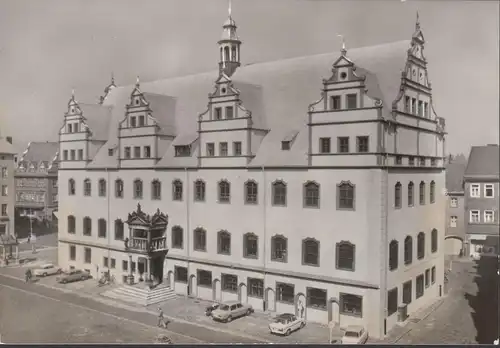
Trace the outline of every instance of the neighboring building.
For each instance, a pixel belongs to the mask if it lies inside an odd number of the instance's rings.
[[[499,160],[500,155],[498,143],[485,146],[474,146],[471,150],[464,176],[465,186],[465,214],[467,239],[469,255],[474,258],[478,258],[482,255],[500,255],[499,240],[499,169],[500,165]]]
[[[53,212],[57,210],[58,202],[58,183],[57,179],[58,167],[58,152],[59,146],[58,142],[31,142],[19,158],[15,174],[16,184],[16,208],[20,216],[30,216],[39,220],[52,220]]]
[[[433,302],[441,293],[443,284],[445,219],[444,120],[435,114],[423,51],[424,39],[418,22],[412,40],[325,54],[240,67],[240,45],[234,21],[230,16],[224,25],[220,48],[219,71],[157,81],[141,85],[108,88],[101,105],[79,104],[72,95],[60,132],[59,265],[87,269],[96,277],[99,271],[108,270],[123,282],[154,278],[169,284],[178,293],[210,300],[240,300],[260,310],[294,313],[303,302],[307,321],[365,325],[372,337],[381,337],[398,322],[398,308],[406,303],[409,314]]]
[[[13,146],[11,137],[6,137],[4,138],[0,137],[0,235],[13,236],[15,232],[14,228],[15,218],[15,201],[14,170],[16,163],[16,151]]]
[[[464,192],[464,174],[467,164],[467,160],[465,157],[461,158],[457,156],[456,158],[451,160],[446,166],[446,188],[448,201],[447,203],[446,216],[447,222],[445,241],[445,253],[448,255],[464,255],[464,243],[466,240],[466,236],[464,214],[465,209]]]

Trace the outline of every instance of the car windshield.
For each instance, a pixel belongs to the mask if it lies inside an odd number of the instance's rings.
[[[227,311],[229,310],[229,306],[227,305],[222,305],[218,308],[223,311]]]
[[[359,333],[354,331],[346,331],[345,334],[346,337],[352,337],[357,338],[359,337]]]
[[[279,318],[275,320],[275,323],[284,324],[288,323],[287,322],[287,320],[283,318]]]

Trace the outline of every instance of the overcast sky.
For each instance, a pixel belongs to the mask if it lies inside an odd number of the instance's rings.
[[[113,71],[118,85],[134,83],[137,75],[144,81],[217,69],[218,53],[216,43],[221,33],[221,27],[227,16],[228,0],[0,0],[0,135],[13,135],[15,144],[21,149],[30,141],[57,140],[57,135],[73,87],[80,102],[97,102]],[[338,33],[345,35],[348,48],[372,45],[411,38],[418,9],[423,32],[427,41],[425,50],[433,92],[435,109],[439,116],[446,118],[448,135],[448,150],[468,153],[470,145],[498,143],[499,131],[499,6],[497,1],[465,1],[331,0],[232,0],[232,12],[238,26],[238,33],[243,42],[242,64],[330,52],[339,50]],[[305,88],[321,88],[319,80],[317,85]]]

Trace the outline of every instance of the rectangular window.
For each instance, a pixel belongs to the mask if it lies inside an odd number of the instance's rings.
[[[92,261],[92,257],[91,248],[86,248],[88,247],[84,248],[84,262],[88,264],[90,264]]]
[[[178,145],[180,146],[175,146],[175,156],[178,157],[189,157],[191,154],[191,147],[188,145]],[[207,143],[207,147],[208,149],[208,145]]]
[[[480,196],[480,184],[471,184],[470,187],[470,197],[479,198]]]
[[[345,315],[355,316],[358,317],[362,317],[362,304],[363,300],[362,296],[355,295],[343,293],[339,293],[340,301],[339,308],[340,306],[340,312]]]
[[[83,160],[83,149],[79,149],[78,152],[78,160]]]
[[[494,196],[494,185],[492,184],[485,184],[484,187],[484,196],[487,198],[493,198]]]
[[[150,158],[151,156],[151,147],[149,146],[144,146],[144,157],[146,158]]]
[[[1,207],[1,216],[7,216],[7,204],[2,204]]]
[[[341,97],[339,96],[333,96],[329,99],[331,100],[330,104],[330,108],[333,110],[340,110],[341,108]]]
[[[470,223],[478,223],[480,222],[479,211],[480,210],[471,210],[470,213]]]
[[[8,186],[6,185],[2,185],[1,190],[2,197],[3,196],[8,196]]]
[[[188,271],[186,267],[182,267],[176,266],[174,268],[174,278],[175,282],[186,283],[188,282]]]
[[[73,127],[74,125],[74,131],[75,133],[79,132],[79,123],[74,123]]]
[[[197,270],[197,274],[198,286],[211,287],[212,287],[212,273],[211,271],[201,270]]]
[[[284,150],[290,150],[290,141],[282,141],[281,145],[281,149]]]
[[[422,101],[418,101],[418,114],[419,116],[423,116],[423,103]]]
[[[332,152],[331,151],[331,138],[320,138],[320,153],[324,153],[323,154]]]
[[[132,261],[131,264],[131,272],[134,273],[136,272],[136,262]]]
[[[206,155],[207,157],[211,157],[215,156],[215,147],[214,143],[207,143],[206,146]]]
[[[307,307],[315,309],[326,309],[327,305],[327,292],[325,289],[311,288],[308,287],[306,290],[306,301]]]
[[[414,157],[410,156],[408,159],[408,162],[409,166],[414,166]]]
[[[394,289],[389,290],[387,294],[387,306],[388,316],[390,316],[396,312],[397,311],[398,303],[398,289],[396,288],[392,288]]]
[[[240,142],[233,142],[233,156],[241,156],[242,152],[242,143]]]
[[[103,257],[103,267],[108,268],[109,266],[109,261],[108,257]]]
[[[411,105],[411,98],[408,96],[406,96],[405,99],[404,112],[409,113],[410,113]]]
[[[349,151],[349,137],[338,137],[338,152],[341,153],[348,153]]]
[[[226,115],[226,119],[233,119],[234,117],[234,110],[232,106],[227,106],[225,110]]]
[[[424,102],[423,116],[426,118],[429,116],[428,107],[428,103],[426,102]]]
[[[68,150],[63,150],[63,160],[66,161],[68,160]]]
[[[115,269],[116,267],[116,259],[112,258],[110,260],[110,267],[111,269]]]
[[[7,167],[2,167],[1,170],[1,177],[3,178],[7,178],[8,176],[8,174]]]
[[[494,221],[494,212],[490,210],[485,210],[484,213],[484,222],[487,223],[493,223]]]
[[[357,152],[364,153],[369,151],[369,137],[367,136],[358,136],[357,139]]]
[[[411,112],[413,115],[417,115],[416,114],[417,101],[416,98],[412,98],[412,105]]]
[[[424,292],[424,275],[420,275],[416,277],[416,299],[417,299],[423,296]]]
[[[451,216],[450,219],[450,227],[453,227],[451,228],[457,227],[457,216]]]
[[[141,150],[139,146],[135,146],[134,149],[134,158],[140,158],[141,156]]]
[[[70,150],[70,160],[72,161],[76,160],[76,151],[74,150]]]
[[[142,115],[138,117],[139,121],[139,127],[144,127],[145,125],[145,117]]]
[[[112,150],[114,149],[108,149],[108,156],[113,156],[114,151]]]
[[[68,130],[68,133],[72,133],[73,131],[72,125],[70,122],[67,126]]]
[[[131,148],[129,147],[125,147],[124,150],[124,158],[126,159],[130,159],[131,157]]]
[[[436,268],[434,265],[431,270],[431,284],[434,284],[436,279]]]
[[[237,293],[238,289],[238,278],[236,275],[228,274],[221,274],[221,287],[222,291]]]
[[[428,270],[425,270],[425,286],[426,288],[430,286],[430,269],[426,269]]]
[[[346,99],[347,109],[356,109],[357,107],[357,95],[355,94],[348,94],[347,96],[346,94]]]
[[[264,292],[264,282],[262,279],[252,278],[248,278],[247,281],[247,296],[251,297],[262,298],[263,298]]]
[[[396,160],[395,161],[396,165],[401,165],[402,163],[402,156],[396,156]]]
[[[426,159],[422,157],[421,157],[419,162],[420,166],[425,166],[426,164]]]
[[[458,206],[458,198],[454,198],[454,197],[450,199],[450,207],[455,208],[459,207]]]
[[[69,251],[70,257],[69,257],[71,261],[75,261],[76,259],[76,246],[72,245],[69,246]]]
[[[135,127],[137,126],[136,121],[136,117],[130,117],[130,127],[136,128]]]
[[[228,156],[228,146],[227,142],[223,142],[219,143],[219,156]]]
[[[437,164],[436,159],[432,158],[434,159],[431,159],[431,166],[435,167]]]
[[[279,302],[289,303],[293,304],[294,302],[294,285],[292,284],[280,283],[276,283],[276,301]]]
[[[410,304],[412,301],[412,281],[410,280],[404,283],[403,284],[403,297],[402,302],[405,304]]]
[[[122,270],[124,271],[128,271],[128,261],[124,260],[122,262]]]
[[[221,120],[222,118],[222,109],[219,107],[215,108],[214,109],[214,119],[217,120]]]

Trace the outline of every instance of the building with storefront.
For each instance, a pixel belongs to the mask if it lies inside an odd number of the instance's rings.
[[[215,301],[239,299],[259,310],[294,313],[303,304],[307,321],[365,325],[372,337],[381,337],[398,321],[398,310],[412,312],[432,302],[442,293],[446,198],[444,194],[444,120],[435,114],[423,49],[425,41],[418,20],[411,40],[349,50],[345,46],[338,52],[242,66],[243,54],[234,19],[230,15],[223,27],[218,70],[200,74],[120,87],[111,84],[98,105],[81,103],[72,95],[60,130],[59,153],[59,265],[87,269],[95,276],[108,269],[120,282],[138,282],[152,278],[167,284],[177,293]]]

